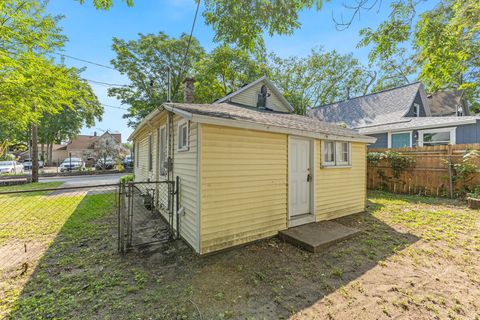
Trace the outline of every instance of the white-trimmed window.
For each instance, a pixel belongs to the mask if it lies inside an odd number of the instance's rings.
[[[167,147],[167,132],[166,125],[164,125],[159,128],[159,174],[164,177],[167,173],[167,169],[166,165],[167,155],[168,150]]]
[[[434,129],[422,130],[418,131],[418,146],[428,146],[447,145],[456,143],[456,128],[454,127],[452,128],[444,128]]]
[[[178,140],[177,147],[178,151],[184,151],[188,150],[188,138],[189,134],[188,121],[184,120],[179,122],[178,123],[178,127],[177,134]]]
[[[148,171],[152,171],[153,167],[153,136],[151,135],[149,135],[148,140]]]
[[[398,132],[388,133],[388,148],[397,148],[412,147],[412,131],[406,131],[404,132]]]
[[[342,141],[333,141],[327,140],[323,142],[323,166],[328,167],[333,167],[338,166],[338,167],[351,165],[351,143]]]
[[[336,145],[336,165],[339,166],[346,166],[350,165],[350,143],[348,142],[338,142],[337,140]]]
[[[335,164],[335,142],[333,141],[324,141],[323,161],[323,165],[328,166],[334,166]]]
[[[419,117],[420,115],[420,105],[416,103],[414,103],[413,106],[413,117]]]
[[[140,145],[137,141],[136,146],[134,149],[134,158],[136,159],[134,159],[136,163],[136,167],[138,168],[139,167],[140,149],[139,147]]]

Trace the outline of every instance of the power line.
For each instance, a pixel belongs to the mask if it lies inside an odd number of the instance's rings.
[[[192,25],[191,31],[189,37],[185,54],[182,63],[180,71],[180,75],[182,73],[185,65],[186,59],[187,59],[190,47],[193,34],[199,9],[201,0],[198,0],[196,9]]]
[[[128,109],[126,108],[121,107],[117,106],[107,105],[109,104],[100,103],[101,105],[106,107],[118,109],[128,111]]]
[[[64,54],[60,53],[53,53],[55,54],[59,56],[60,56],[75,60],[90,64],[105,68],[111,69],[112,70],[116,70],[114,67],[108,66],[104,64],[99,63],[87,60],[79,58]]]
[[[97,84],[109,87],[129,87],[128,85],[120,84],[116,84],[104,82],[99,81],[95,80],[88,79],[86,78],[82,78],[90,83]]]

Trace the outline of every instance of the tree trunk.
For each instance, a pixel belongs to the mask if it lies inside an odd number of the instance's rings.
[[[44,163],[45,165],[45,145],[43,141],[41,144],[41,155],[40,157],[41,159]]]
[[[50,166],[50,155],[49,157],[50,144],[48,141],[46,144],[46,149],[45,164],[46,166]]]
[[[38,133],[37,126],[36,124],[32,124],[32,159],[31,157],[32,163],[32,182],[38,182]]]
[[[53,143],[50,143],[49,148],[49,152],[48,150],[49,156],[49,165],[52,166],[53,164],[54,159],[53,158]]]

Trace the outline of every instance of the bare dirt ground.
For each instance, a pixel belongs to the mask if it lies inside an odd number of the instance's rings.
[[[64,319],[480,319],[480,212],[467,209],[461,202],[412,196],[400,196],[376,192],[370,194],[370,206],[368,212],[341,218],[336,221],[360,229],[360,235],[314,254],[306,252],[274,238],[261,241],[206,257],[198,257],[181,241],[164,245],[145,248],[122,257],[116,253],[115,214],[92,215],[89,210],[80,210],[67,221],[51,245],[44,253],[35,271],[20,275],[20,267],[12,281],[17,281],[17,295],[9,295],[11,302],[3,305],[5,317],[17,319],[49,318]]]

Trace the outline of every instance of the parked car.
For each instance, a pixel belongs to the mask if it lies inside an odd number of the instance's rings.
[[[23,162],[23,166],[25,170],[31,170],[32,168],[32,161],[30,160],[26,160]],[[39,168],[43,168],[44,166],[44,162],[40,160],[39,159],[38,164]]]
[[[60,164],[59,168],[60,172],[69,171],[79,170],[83,170],[85,167],[85,165],[82,159],[78,158],[67,158]]]
[[[127,155],[124,159],[123,162],[124,168],[133,168],[133,160],[131,155]]]
[[[0,174],[8,174],[6,173],[15,174],[22,173],[24,172],[24,168],[22,164],[16,161],[0,161]]]
[[[95,169],[98,170],[107,170],[112,169],[114,168],[116,163],[115,162],[112,158],[105,158],[107,159],[100,158],[102,159],[98,159],[95,165]]]

